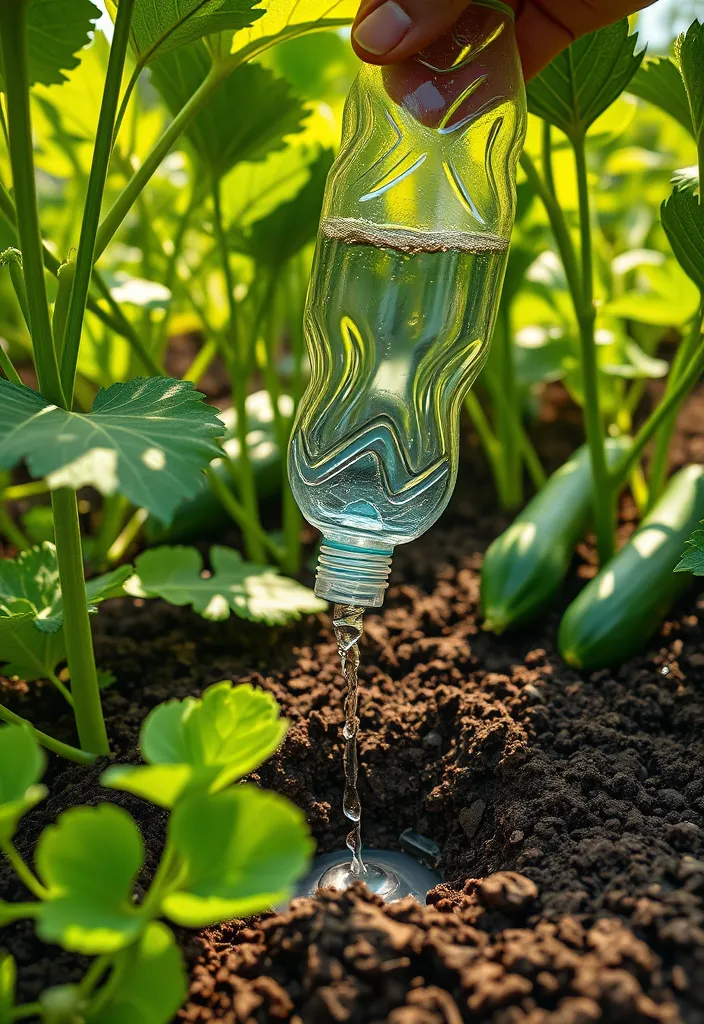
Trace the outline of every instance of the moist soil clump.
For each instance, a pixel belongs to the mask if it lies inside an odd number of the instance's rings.
[[[509,521],[495,514],[493,492],[472,450],[468,453],[457,498],[441,524],[414,545],[397,551],[393,581],[384,610],[366,617],[360,676],[360,781],[365,845],[398,849],[400,833],[409,828],[438,843],[444,884],[430,894],[428,908],[407,900],[386,908],[363,888],[297,901],[287,910],[181,937],[191,971],[191,994],[177,1020],[191,1022],[326,1024],[454,1024],[485,1021],[495,1024],[586,1024],[593,1021],[704,1024],[704,602],[693,589],[642,655],[617,669],[581,675],[561,662],[555,646],[560,613],[593,570],[593,549],[584,544],[556,608],[534,624],[500,639],[482,632],[478,606],[481,553]],[[117,678],[103,696],[115,760],[136,760],[138,729],[146,713],[163,700],[195,693],[221,679],[255,683],[275,694],[291,724],[284,747],[259,773],[259,781],[296,801],[308,815],[321,852],[344,847],[345,823],[341,808],[343,689],[332,626],[326,617],[274,631],[247,623],[209,624],[189,612],[156,602],[125,601],[106,604],[95,623],[97,663]],[[100,767],[64,769],[53,760],[48,775],[52,798],[25,818],[17,843],[29,855],[41,828],[71,803],[111,800],[126,806],[144,830],[150,854],[139,885],[147,887],[163,841],[164,815],[134,798],[98,787]],[[19,960],[18,998],[30,1002],[45,985],[76,980],[85,966],[80,960],[35,942],[31,924],[4,929],[3,940]],[[6,684],[2,700],[43,727],[71,740],[71,724],[53,690]],[[704,400],[689,403],[674,447],[679,461],[694,461],[703,454]],[[24,898],[3,865],[0,898]],[[633,528],[635,512],[625,500],[621,510],[623,536]]]

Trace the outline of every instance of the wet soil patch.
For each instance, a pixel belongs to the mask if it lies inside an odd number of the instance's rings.
[[[179,1021],[393,1024],[652,1022],[704,1024],[704,602],[694,590],[679,606],[645,653],[617,670],[581,675],[560,662],[555,643],[559,613],[592,570],[590,545],[583,545],[558,607],[535,625],[500,639],[482,632],[477,609],[481,553],[507,522],[495,514],[491,489],[470,450],[457,499],[442,522],[420,542],[398,552],[386,609],[368,617],[362,657],[360,775],[366,843],[398,848],[401,831],[411,828],[441,845],[444,885],[432,893],[428,908],[407,901],[385,909],[364,890],[297,902],[286,912],[182,936],[191,971],[191,993]],[[322,852],[343,845],[346,830],[340,807],[342,694],[334,639],[325,617],[276,631],[239,622],[211,625],[185,610],[127,600],[105,606],[95,624],[97,661],[117,679],[104,697],[116,759],[134,759],[139,725],[148,710],[165,699],[198,692],[220,678],[251,682],[273,692],[292,723],[284,747],[260,773],[261,783],[289,796],[306,810]],[[150,852],[141,885],[151,876],[163,836],[163,815],[133,798],[99,789],[98,768],[64,768],[51,763],[51,799],[27,817],[18,840],[29,853],[42,826],[72,803],[123,802],[143,827]],[[42,986],[73,980],[83,969],[77,959],[35,943],[30,925],[17,925],[2,936],[19,961],[19,998],[31,1001]],[[71,724],[54,692],[7,685],[3,698],[12,708],[70,739]],[[696,460],[702,453],[704,401],[685,409],[676,446],[678,459]],[[21,892],[2,868],[0,896],[16,900]],[[632,527],[633,510],[623,504],[623,534]]]

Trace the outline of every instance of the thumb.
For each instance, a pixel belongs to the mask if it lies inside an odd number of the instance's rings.
[[[355,51],[360,58],[372,64],[396,63],[419,52],[445,34],[457,21],[472,0],[385,0],[364,0],[352,29],[352,40]]]

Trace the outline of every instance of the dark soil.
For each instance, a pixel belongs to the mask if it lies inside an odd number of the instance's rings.
[[[179,1021],[393,1024],[652,1022],[704,1024],[704,601],[690,594],[644,653],[617,670],[581,675],[562,664],[554,645],[559,613],[591,571],[592,549],[584,545],[558,607],[539,623],[500,639],[482,632],[477,609],[481,553],[504,526],[477,455],[470,450],[454,505],[432,533],[396,554],[394,582],[382,613],[368,616],[362,666],[360,777],[366,843],[399,848],[399,834],[408,827],[440,844],[444,884],[431,894],[428,908],[408,900],[386,908],[363,890],[295,902],[287,912],[183,937],[192,973],[191,993]],[[263,784],[289,796],[306,810],[322,852],[342,845],[346,830],[340,807],[342,694],[335,647],[326,618],[275,631],[236,621],[217,625],[161,603],[123,602],[104,607],[95,625],[98,664],[115,672],[117,682],[104,696],[109,729],[117,759],[134,758],[139,725],[147,710],[169,697],[183,697],[221,679],[252,682],[273,692],[292,723],[284,747],[259,775]],[[27,817],[19,839],[29,852],[42,826],[71,803],[120,800],[145,830],[150,851],[144,882],[151,876],[163,836],[163,816],[136,800],[99,789],[97,768],[60,771],[54,763],[48,775],[53,798]],[[4,931],[20,967],[19,998],[31,1001],[43,985],[74,980],[84,968],[76,958],[36,944],[29,924]],[[70,722],[51,689],[29,695],[16,686],[3,699],[44,727],[70,736]],[[704,447],[704,400],[698,399],[683,414],[675,448],[677,461],[701,461]],[[1,875],[0,897],[15,899],[21,889]],[[569,428],[559,429],[560,444],[568,449],[574,440]],[[634,515],[625,502],[622,511],[625,534]],[[555,428],[546,423],[538,433],[555,438]]]

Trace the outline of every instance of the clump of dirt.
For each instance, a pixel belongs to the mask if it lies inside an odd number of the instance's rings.
[[[179,1021],[239,1024],[268,1021],[426,1024],[486,1021],[495,1024],[585,1024],[592,1021],[704,1024],[704,603],[695,590],[685,598],[644,653],[618,669],[582,675],[567,667],[557,655],[556,632],[561,612],[592,570],[592,549],[584,546],[555,609],[534,625],[500,638],[482,632],[478,606],[481,553],[507,522],[495,513],[493,490],[469,453],[457,499],[441,524],[414,545],[399,550],[385,609],[367,617],[361,672],[360,790],[364,809],[364,840],[370,846],[398,848],[400,832],[409,827],[439,843],[444,886],[434,892],[428,909],[406,902],[385,908],[363,891],[300,901],[284,913],[182,937],[192,971],[191,993]],[[220,678],[253,683],[273,692],[291,723],[284,747],[259,773],[261,783],[287,795],[305,809],[322,852],[343,846],[341,731],[343,695],[335,640],[326,617],[273,631],[235,620],[210,625],[188,611],[155,602],[124,601],[106,605],[95,622],[97,662],[114,673],[117,681],[103,696],[116,759],[135,758],[139,725],[149,710],[165,699],[195,694]],[[29,927],[16,926],[5,940],[18,958],[20,997],[31,1001],[43,985],[78,974],[79,961],[37,944]],[[42,826],[72,802],[117,799],[81,768],[60,772],[51,764],[52,801],[28,814],[18,840],[28,854]],[[71,739],[71,721],[53,690],[7,686],[3,701],[44,728]],[[140,884],[147,886],[163,835],[163,819],[132,797],[129,807],[148,837],[150,857]],[[675,448],[692,461],[704,435],[704,401],[687,407]],[[0,897],[17,899],[6,871],[0,877]],[[631,529],[632,510],[623,504],[623,533]]]

